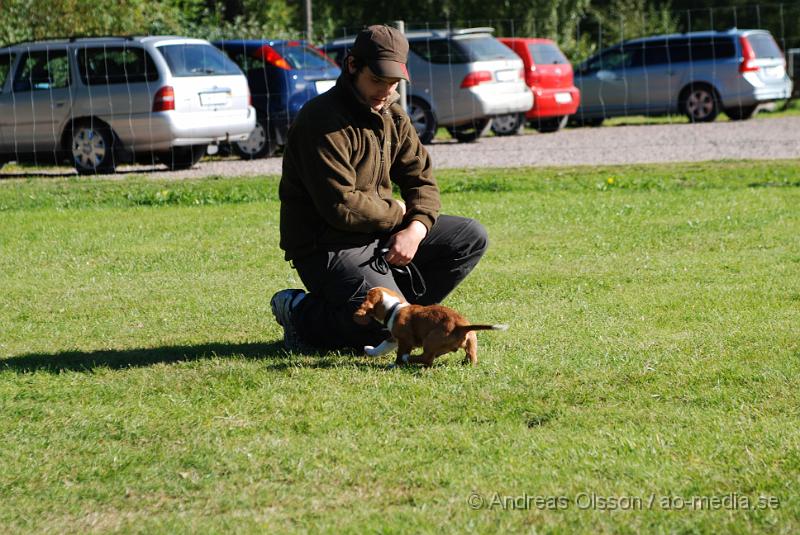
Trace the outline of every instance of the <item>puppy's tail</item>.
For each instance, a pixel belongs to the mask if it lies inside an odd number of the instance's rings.
[[[473,324],[471,325],[467,325],[455,328],[458,330],[465,333],[470,331],[485,330],[490,330],[505,331],[510,327],[506,324],[497,324],[493,325],[485,324]]]

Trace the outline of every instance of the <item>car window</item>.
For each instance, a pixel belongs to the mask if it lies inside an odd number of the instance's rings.
[[[535,64],[543,65],[544,64],[565,64],[569,62],[558,47],[552,44],[546,43],[541,43],[539,44],[529,44],[529,50]]]
[[[252,69],[262,68],[266,65],[264,61],[261,57],[256,58],[248,54],[246,49],[235,49],[225,48],[223,49],[230,59],[236,63],[240,67],[242,71],[246,72]]]
[[[589,60],[581,72],[588,73],[603,70],[612,70],[628,68],[632,66],[634,57],[635,50],[631,48],[627,49],[620,47],[608,50],[602,53],[598,56]]]
[[[651,41],[645,42],[643,47],[641,64],[644,66],[654,66],[670,63],[667,42],[663,40],[658,41]]]
[[[327,58],[314,49],[310,47],[298,44],[287,44],[285,45],[277,45],[273,47],[289,64],[293,69],[314,69],[318,70],[331,68],[335,65]]]
[[[69,86],[70,78],[69,62],[66,50],[42,50],[28,53],[22,58],[15,77],[13,87],[14,91],[31,91],[61,89]]]
[[[160,77],[151,57],[144,49],[137,47],[103,47],[101,48],[83,48],[78,51],[78,66],[80,77],[84,84],[91,85],[101,85],[135,83],[155,81]]]
[[[0,93],[2,93],[6,82],[9,76],[11,66],[13,62],[14,56],[10,54],[2,54],[0,57]]]
[[[211,76],[222,75],[232,75],[241,74],[239,67],[218,49],[210,45],[202,44],[169,44],[156,47],[165,59],[173,75],[177,77]]]
[[[747,39],[751,46],[757,58],[782,58],[783,54],[771,35],[763,33],[755,33],[747,36]]]
[[[332,60],[338,65],[341,66],[343,61],[346,54],[346,49],[342,48],[334,48],[330,49],[324,49],[323,52]]]
[[[480,35],[478,36],[459,37],[453,40],[456,47],[460,48],[470,61],[480,61],[500,59],[519,59],[519,56],[509,48],[493,37],[489,35]]]
[[[471,60],[468,54],[460,47],[454,44],[454,42],[448,39],[426,39],[424,40],[414,40],[409,43],[411,50],[419,56],[431,63],[438,64],[458,64],[469,63]]]
[[[721,59],[733,57],[735,54],[735,47],[732,38],[726,37],[713,38],[709,37],[703,37],[699,38],[686,38],[674,39],[669,41],[669,62],[675,63]]]

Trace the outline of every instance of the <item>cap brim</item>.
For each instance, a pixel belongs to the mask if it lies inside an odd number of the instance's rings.
[[[402,63],[389,60],[375,60],[368,63],[371,70],[378,76],[386,78],[399,78],[410,82],[410,79],[406,65]]]

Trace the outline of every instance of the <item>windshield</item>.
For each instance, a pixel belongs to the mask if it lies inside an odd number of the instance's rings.
[[[220,51],[211,45],[201,44],[176,44],[172,45],[164,45],[157,47],[165,59],[173,75],[177,77],[209,76],[220,75],[232,75],[241,74],[240,68]]]
[[[783,54],[771,35],[763,33],[756,33],[754,34],[747,35],[746,39],[750,43],[757,58],[782,58]]]
[[[456,47],[460,48],[467,57],[472,61],[480,61],[502,59],[519,59],[515,52],[490,35],[482,35],[480,36],[460,38],[455,40]]]
[[[288,44],[290,45],[275,45],[274,48],[289,64],[293,69],[302,69],[319,70],[328,69],[337,66],[324,56],[314,49],[308,46]]]
[[[453,38],[417,39],[410,41],[410,49],[415,53],[431,63],[440,64],[463,64],[478,61],[502,59],[520,59],[515,53],[496,39],[489,35],[484,34],[473,36]]]
[[[548,64],[564,64],[568,63],[567,59],[557,47],[551,44],[530,44],[529,49],[535,64],[541,65]]]

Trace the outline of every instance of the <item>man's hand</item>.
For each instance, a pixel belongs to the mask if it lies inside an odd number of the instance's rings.
[[[414,220],[407,227],[391,236],[387,244],[389,251],[385,254],[385,258],[389,264],[400,266],[404,266],[413,260],[420,243],[427,234],[427,228],[420,221]]]

